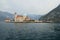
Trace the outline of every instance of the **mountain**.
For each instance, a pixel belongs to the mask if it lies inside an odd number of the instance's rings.
[[[38,19],[42,16],[41,15],[31,14],[27,14],[27,16],[34,20],[40,20]]]
[[[40,20],[43,20],[56,22],[60,22],[60,5],[59,5],[47,14],[41,17]]]
[[[13,18],[13,14],[12,14],[8,12],[6,12],[0,11],[0,21],[4,21],[5,19],[5,18],[9,17],[11,20]]]

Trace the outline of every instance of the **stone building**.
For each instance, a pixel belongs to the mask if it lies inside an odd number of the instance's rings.
[[[31,19],[27,16],[17,15],[15,12],[15,17],[14,18],[15,22],[22,22],[30,20]]]

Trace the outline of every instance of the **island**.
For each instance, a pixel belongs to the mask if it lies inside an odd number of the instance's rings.
[[[43,21],[35,20],[34,20],[30,18],[26,15],[22,16],[24,15],[18,15],[15,11],[14,16],[14,18],[13,19],[9,19],[8,16],[5,20],[5,22],[10,23],[41,23]]]

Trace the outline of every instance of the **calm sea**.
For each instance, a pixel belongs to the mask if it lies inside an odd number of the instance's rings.
[[[10,23],[0,22],[0,40],[60,40],[60,23]]]

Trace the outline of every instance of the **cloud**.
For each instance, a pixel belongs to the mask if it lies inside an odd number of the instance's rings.
[[[9,9],[10,8],[11,8],[9,4],[8,4],[6,0],[0,0],[0,11],[8,11]]]
[[[57,6],[60,2],[60,1],[56,0],[0,0],[0,10],[6,10],[10,12],[15,12],[15,11],[19,13],[27,13],[40,14],[46,14],[47,13]]]

